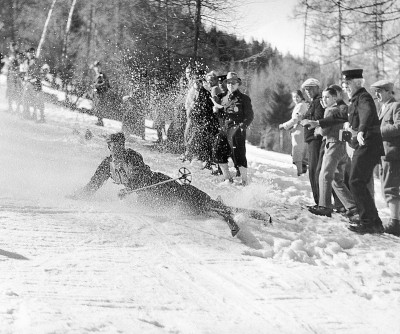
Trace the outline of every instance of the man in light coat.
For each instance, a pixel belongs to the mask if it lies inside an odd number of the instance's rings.
[[[379,102],[381,103],[381,107],[378,116],[381,123],[380,128],[384,147],[385,155],[381,157],[381,166],[380,171],[382,192],[385,200],[390,210],[390,219],[388,223],[385,227],[385,232],[398,236],[400,236],[400,148],[400,102],[397,102],[393,96],[393,83],[387,80],[380,80],[371,85]]]

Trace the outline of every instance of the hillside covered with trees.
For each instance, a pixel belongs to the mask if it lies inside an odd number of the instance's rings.
[[[248,138],[252,143],[269,149],[290,152],[289,140],[279,135],[278,124],[289,118],[293,107],[290,92],[297,89],[307,77],[316,77],[322,82],[322,86],[339,82],[341,69],[348,67],[363,67],[366,71],[367,80],[384,77],[395,79],[399,76],[400,63],[399,59],[400,15],[398,2],[379,0],[358,1],[340,0],[329,1],[299,0],[294,12],[295,17],[305,23],[304,54],[302,59],[288,54],[284,55],[266,41],[246,41],[242,38],[225,32],[233,23],[229,13],[239,4],[237,0],[30,0],[0,0],[1,42],[0,51],[6,55],[9,41],[17,41],[23,50],[32,46],[38,48],[39,59],[50,65],[51,71],[81,87],[87,87],[91,81],[90,65],[96,60],[101,61],[108,76],[117,100],[132,89],[143,90],[149,97],[173,90],[188,64],[199,64],[205,71],[213,70],[220,74],[230,71],[238,72],[243,81],[242,89],[251,96],[256,116]],[[164,102],[164,109],[173,108],[173,98]],[[119,114],[117,104],[113,113]]]

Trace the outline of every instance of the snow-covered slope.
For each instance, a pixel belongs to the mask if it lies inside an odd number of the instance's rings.
[[[267,226],[242,214],[236,216],[243,230],[236,238],[232,238],[224,221],[217,217],[181,217],[168,212],[155,214],[149,209],[136,207],[134,196],[122,202],[116,197],[119,187],[109,182],[89,201],[75,201],[65,198],[89,180],[98,164],[108,153],[104,140],[105,135],[121,128],[118,122],[106,120],[104,129],[95,127],[96,118],[46,104],[47,124],[37,124],[7,113],[3,85],[0,93],[0,333],[258,333],[400,333],[400,239],[389,235],[357,235],[345,229],[345,221],[339,214],[329,218],[313,216],[302,207],[310,201],[310,188],[306,176],[297,177],[289,156],[248,147],[252,183],[246,188],[223,183],[196,165],[183,164],[193,172],[193,184],[214,197],[221,196],[227,204],[250,208],[266,209],[273,217],[273,225]],[[142,153],[146,162],[155,170],[174,176],[182,165],[177,156],[152,149],[145,141],[131,137],[128,145]],[[389,215],[377,190],[377,201],[383,219]],[[84,138],[86,128],[95,134],[91,141]],[[147,131],[147,140],[154,138],[154,132]]]

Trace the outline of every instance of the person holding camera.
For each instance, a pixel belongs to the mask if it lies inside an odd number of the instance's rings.
[[[344,183],[344,175],[348,157],[346,153],[346,143],[339,140],[339,133],[343,126],[343,122],[338,122],[328,127],[317,127],[315,133],[323,135],[324,153],[322,157],[320,174],[319,175],[319,206],[315,207],[310,207],[309,211],[315,214],[330,217],[333,211],[331,200],[333,187],[336,194],[347,211],[348,212],[354,212],[356,209],[356,205],[350,191]],[[324,119],[340,114],[340,110],[337,104],[337,91],[333,88],[327,88],[322,93],[322,103],[325,108]]]
[[[350,230],[361,234],[368,233],[382,233],[384,229],[375,204],[373,195],[368,189],[367,185],[373,176],[373,171],[380,158],[384,153],[381,133],[380,132],[380,124],[374,101],[372,97],[363,86],[364,82],[362,69],[343,70],[343,83],[350,100],[350,104],[348,108],[349,116],[349,129],[352,134],[350,144],[354,149],[351,166],[349,183],[351,192],[358,208],[360,219],[349,226]]]
[[[305,91],[311,101],[308,109],[304,116],[304,119],[301,123],[304,127],[304,141],[306,142],[308,150],[308,158],[309,178],[314,200],[317,207],[319,203],[319,173],[320,169],[319,166],[320,152],[322,144],[322,136],[314,133],[315,129],[304,125],[304,120],[308,120],[316,121],[322,119],[324,114],[324,109],[321,103],[321,97],[319,88],[321,83],[315,78],[309,78],[301,86]]]
[[[384,147],[385,155],[381,157],[380,173],[382,193],[390,211],[390,219],[388,223],[385,227],[385,232],[398,236],[400,236],[400,196],[399,192],[400,188],[400,102],[397,102],[393,96],[393,83],[387,80],[379,80],[370,86],[375,89],[375,94],[378,100],[381,104],[381,108],[378,116],[381,123],[380,128]]]
[[[300,123],[310,129],[318,127],[324,130],[324,129],[335,126],[343,127],[343,124],[348,121],[348,107],[344,100],[343,89],[339,86],[334,84],[329,86],[329,88],[333,88],[336,92],[337,96],[336,101],[336,107],[331,110],[329,114],[324,113],[324,118],[320,119],[316,121],[312,120],[304,120]],[[356,212],[356,210],[346,210],[345,206],[341,202],[334,190],[332,194],[334,198],[334,209],[338,212],[345,213],[349,217],[353,216]],[[344,177],[346,186],[349,190],[349,183],[348,185],[350,166],[350,157],[345,157],[347,161],[345,167],[345,172]],[[323,138],[319,158],[319,162],[316,170],[321,170],[322,163],[326,144],[325,138]],[[310,207],[309,210],[311,211],[318,207]],[[340,137],[343,130],[339,130],[339,137]],[[343,140],[339,138],[340,141]]]
[[[250,125],[254,118],[254,114],[250,97],[238,90],[242,82],[237,73],[233,72],[228,72],[226,78],[228,93],[222,97],[220,105],[213,108],[215,114],[223,123],[218,135],[218,140],[216,144],[215,155],[215,162],[219,164],[225,180],[233,181],[229,171],[228,160],[229,156],[233,160],[234,165],[238,167],[241,175],[241,185],[246,186],[248,183],[246,149],[246,130]]]

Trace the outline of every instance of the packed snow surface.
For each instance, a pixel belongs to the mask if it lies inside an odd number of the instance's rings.
[[[347,230],[345,218],[335,213],[332,218],[314,216],[303,207],[311,202],[310,188],[307,175],[297,177],[289,156],[248,146],[251,184],[244,188],[235,183],[229,184],[199,168],[198,164],[181,163],[176,155],[160,152],[148,143],[156,137],[154,131],[146,130],[146,141],[135,137],[128,138],[128,146],[140,152],[152,169],[175,177],[180,166],[188,167],[193,175],[193,184],[215,198],[219,195],[229,205],[266,210],[273,218],[272,226],[242,214],[235,215],[242,231],[233,239],[225,222],[218,216],[189,217],[170,212],[153,212],[152,208],[139,208],[135,202],[135,195],[122,201],[116,196],[120,187],[109,181],[92,199],[75,201],[68,198],[75,190],[87,183],[97,166],[108,153],[105,136],[120,129],[121,123],[105,120],[105,128],[95,127],[96,118],[46,103],[46,124],[38,124],[6,112],[5,87],[0,86],[0,330],[0,334],[49,333],[246,333],[364,333],[400,333],[400,239],[389,235],[357,235]],[[376,181],[376,200],[383,220],[387,220],[388,214]],[[89,140],[84,139],[87,128],[95,135]]]

